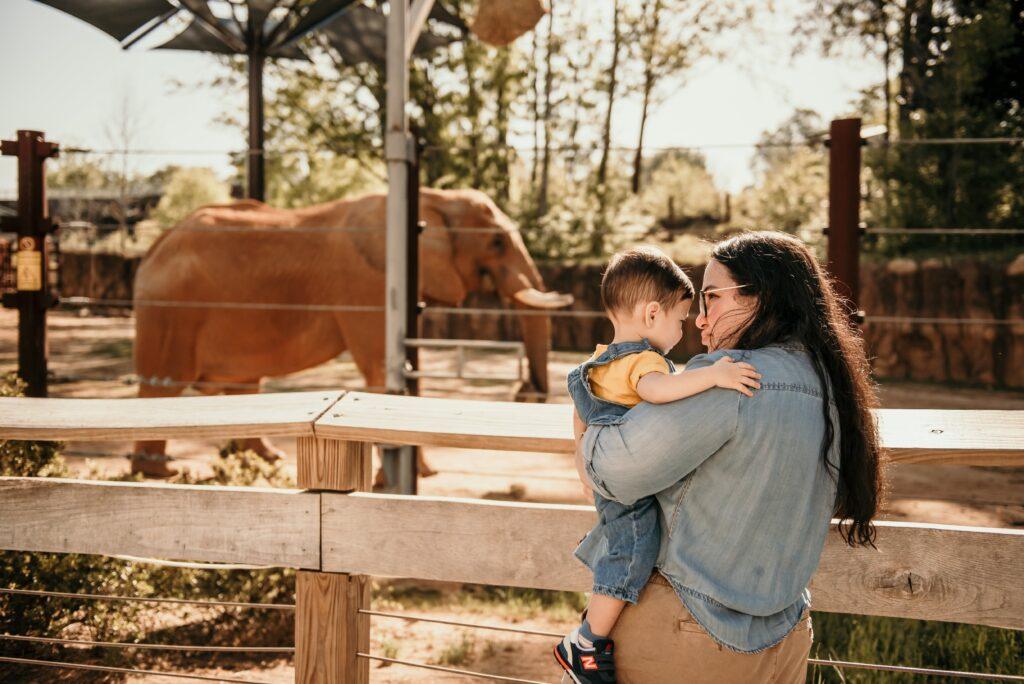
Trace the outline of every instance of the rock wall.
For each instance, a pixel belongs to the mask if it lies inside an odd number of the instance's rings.
[[[862,263],[860,305],[870,318],[864,329],[867,346],[878,377],[984,385],[1024,390],[1024,322],[1024,268],[1024,254],[1009,255],[1001,259],[903,259]],[[84,296],[106,299],[130,299],[132,282],[139,260],[115,255],[67,253],[62,255],[62,296]],[[423,318],[423,337],[431,338],[521,340],[515,317],[478,314],[466,315],[427,314]],[[572,293],[576,299],[574,310],[600,310],[599,286],[602,266],[548,263],[538,265],[548,289]],[[552,348],[558,350],[591,350],[595,344],[610,340],[611,326],[604,318],[553,317]],[[702,350],[691,316],[683,341],[672,357],[683,360]],[[496,308],[503,305],[495,294],[472,294],[465,303],[465,307]],[[699,289],[703,266],[689,266],[684,268]],[[969,319],[991,320],[995,323],[969,324],[933,319]],[[932,319],[921,322],[891,321],[895,317]]]

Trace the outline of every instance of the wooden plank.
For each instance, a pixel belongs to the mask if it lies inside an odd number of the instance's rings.
[[[299,437],[297,441],[297,484],[300,489],[342,491],[368,491],[371,487],[371,444],[367,442],[353,442],[311,437]]]
[[[0,439],[66,440],[145,439],[231,437],[284,436],[313,435],[312,422],[343,395],[342,391],[315,392],[271,393],[245,395],[128,399],[0,398]]]
[[[588,507],[366,494],[323,494],[323,571],[329,571],[577,591],[590,589],[589,573],[571,554],[577,542],[591,527],[596,513]],[[836,533],[829,536],[820,569],[812,582],[815,610],[948,621],[1024,629],[1024,531],[886,522],[879,522],[878,549],[848,549]]]
[[[930,463],[1011,466],[1024,465],[1024,410],[947,410],[881,409],[876,412],[883,445],[890,450],[891,460],[900,463]]]
[[[319,569],[320,565],[319,494],[290,490],[247,487],[225,487],[71,480],[56,478],[5,478],[0,478],[0,549],[13,550],[137,556],[167,559],[273,565]]]
[[[534,404],[507,402],[485,402],[383,395],[350,392],[315,422],[315,432],[318,437],[420,445],[569,453],[573,450],[570,406],[566,404]],[[888,449],[891,462],[990,465],[1024,465],[1024,411],[973,411],[884,409],[877,411],[882,443]]]
[[[350,392],[315,422],[316,437],[385,443],[548,452],[572,451],[571,417],[572,407],[566,404],[542,404],[470,401]]]
[[[369,660],[355,656],[357,652],[369,653],[370,635],[370,616],[357,611],[370,608],[370,585],[367,576],[298,571],[296,584],[295,655],[295,682],[302,684],[369,684]]]

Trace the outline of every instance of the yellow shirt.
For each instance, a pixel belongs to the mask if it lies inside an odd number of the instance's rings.
[[[642,401],[636,390],[639,380],[649,372],[670,373],[669,364],[663,356],[655,351],[646,350],[641,352],[624,356],[605,365],[590,368],[589,379],[591,391],[599,398],[626,406],[634,406]],[[607,345],[598,345],[590,360],[595,359],[607,349]]]

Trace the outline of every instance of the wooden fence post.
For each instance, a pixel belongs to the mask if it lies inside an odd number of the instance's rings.
[[[369,684],[369,660],[357,657],[357,653],[369,651],[369,616],[358,611],[370,608],[370,585],[368,576],[301,570],[297,573],[295,634],[295,681],[300,684]],[[371,445],[367,443],[299,436],[297,443],[297,478],[300,489],[341,492],[369,491],[371,475]]]
[[[859,257],[861,233],[859,223],[861,159],[861,118],[833,120],[830,126],[829,149],[829,191],[828,268],[836,283],[840,295],[849,300],[853,310],[853,320],[862,323],[863,315],[859,310]]]

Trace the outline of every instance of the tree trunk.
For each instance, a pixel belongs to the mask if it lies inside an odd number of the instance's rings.
[[[613,7],[613,47],[612,60],[609,72],[608,101],[602,135],[602,152],[597,173],[596,182],[598,197],[598,214],[591,244],[591,253],[595,256],[602,255],[604,248],[604,240],[607,229],[607,219],[605,215],[607,204],[607,169],[611,143],[611,125],[617,82],[617,74],[622,39],[619,20],[619,0],[615,0]]]
[[[643,94],[643,99],[641,116],[637,146],[633,162],[632,189],[633,194],[638,194],[640,190],[640,179],[642,172],[642,161],[645,127],[648,116],[652,82],[652,74],[650,68],[645,71],[645,80]]]
[[[633,163],[632,188],[633,194],[638,194],[640,190],[643,156],[643,145],[646,122],[648,118],[651,98],[656,77],[654,66],[658,44],[661,7],[661,0],[646,3],[644,14],[646,19],[648,7],[651,12],[649,24],[645,31],[647,42],[643,52],[644,66],[644,75],[642,107],[637,146]]]
[[[538,48],[537,31],[532,31],[532,40],[531,66],[532,74],[531,90],[532,100],[533,146],[533,156],[531,162],[531,191],[536,192],[539,169],[539,125],[540,121],[539,102],[539,72],[537,64]]]
[[[508,145],[509,115],[509,49],[503,48],[498,59],[496,78],[496,109],[495,113],[496,141],[496,162],[497,176],[496,180],[497,188],[497,202],[503,209],[507,209],[510,196],[510,190],[509,155],[511,150]]]
[[[607,166],[611,143],[611,127],[614,101],[617,84],[617,72],[621,47],[621,35],[619,19],[619,0],[615,0],[613,7],[613,49],[612,60],[609,72],[609,78],[607,106],[602,135],[602,153],[597,174],[597,182],[599,186],[604,185],[607,179]]]
[[[544,143],[542,162],[540,187],[538,198],[536,214],[538,218],[543,217],[548,211],[548,196],[550,172],[552,130],[551,115],[551,98],[553,82],[552,63],[552,57],[554,36],[553,25],[555,13],[555,1],[551,0],[547,36],[546,34],[545,54],[544,105],[542,122]]]

